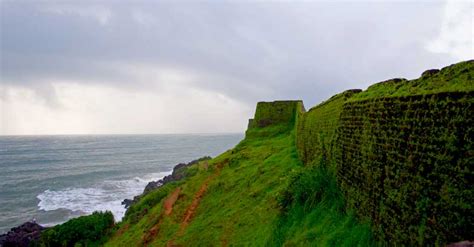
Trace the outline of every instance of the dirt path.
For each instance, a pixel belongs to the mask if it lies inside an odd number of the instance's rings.
[[[213,179],[213,175],[212,177],[207,178],[196,193],[192,202],[188,208],[187,208],[183,218],[183,220],[180,227],[180,235],[182,234],[194,215],[198,206],[199,206],[201,200],[204,194],[207,190],[209,182]]]
[[[183,220],[181,224],[180,229],[179,235],[182,235],[187,226],[192,219],[201,200],[207,190],[209,183],[220,174],[221,170],[222,170],[223,164],[219,164],[217,165],[216,166],[216,170],[213,175],[212,175],[205,180],[198,191],[195,193],[194,198],[192,202],[185,212]]]
[[[220,174],[221,169],[222,171],[223,164],[220,164],[216,165],[216,171],[202,183],[199,189],[195,194],[192,202],[185,211],[183,219],[181,223],[180,228],[178,232],[167,244],[168,247],[176,246],[174,243],[175,240],[184,234],[184,232],[194,216],[199,205],[202,199],[208,188],[209,183]]]
[[[173,206],[174,204],[177,200],[181,191],[181,190],[180,186],[179,188],[175,189],[165,200],[163,204],[163,209],[164,209],[158,217],[157,222],[142,238],[143,245],[146,246],[155,238],[159,231],[159,228],[165,216],[169,216],[172,212]]]
[[[164,212],[166,216],[170,215],[172,211],[174,203],[176,202],[181,191],[181,188],[177,188],[164,202],[163,207],[164,205]]]

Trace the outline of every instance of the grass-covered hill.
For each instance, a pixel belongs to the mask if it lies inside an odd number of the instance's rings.
[[[308,172],[299,160],[295,144],[295,131],[296,111],[303,108],[301,102],[260,103],[254,122],[256,126],[249,129],[246,134],[246,138],[234,148],[209,161],[205,161],[188,168],[188,176],[185,180],[169,184],[147,195],[136,204],[132,205],[116,233],[111,237],[105,246],[212,246],[229,245],[273,246],[287,243],[301,246],[311,244],[361,246],[367,246],[372,240],[369,226],[358,223],[354,215],[345,213],[342,195],[338,189],[334,179],[325,175],[323,170]],[[273,114],[272,110],[281,111],[282,114]],[[266,127],[258,127],[260,122]]]
[[[205,160],[183,169],[184,178],[167,184],[144,195],[129,208],[123,221],[105,230],[101,228],[102,235],[93,239],[76,241],[85,245],[126,246],[391,246],[438,246],[473,238],[474,166],[473,132],[474,94],[474,61],[466,61],[439,70],[429,70],[416,80],[395,79],[375,84],[364,91],[350,90],[337,95],[305,112],[302,101],[260,102],[243,140],[234,148],[210,160]],[[57,226],[54,234],[43,234],[61,240],[61,226]],[[41,245],[52,246],[47,238],[43,238]]]

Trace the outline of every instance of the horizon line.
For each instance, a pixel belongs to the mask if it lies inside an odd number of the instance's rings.
[[[243,134],[246,132],[244,131],[242,132],[191,132],[187,133],[183,132],[171,133],[98,133],[100,134],[94,133],[83,133],[61,134],[0,134],[0,137],[5,137],[36,136],[116,136],[137,135],[220,135],[239,134]]]

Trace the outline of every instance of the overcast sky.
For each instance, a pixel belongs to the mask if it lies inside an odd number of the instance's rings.
[[[426,69],[442,67],[459,61],[473,58],[473,1],[395,1],[389,2],[369,1],[324,2],[216,1],[171,1],[167,2],[129,1],[6,1],[0,0],[1,14],[0,134],[80,134],[187,133],[244,132],[248,119],[252,117],[256,103],[263,100],[302,99],[307,109],[337,93],[352,88],[365,89],[369,84],[395,77],[416,78]]]

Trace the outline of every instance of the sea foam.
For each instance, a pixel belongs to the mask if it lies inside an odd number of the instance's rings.
[[[48,211],[64,209],[72,211],[71,217],[79,215],[85,215],[90,214],[95,211],[105,211],[107,210],[112,212],[116,221],[120,221],[124,216],[126,209],[121,203],[124,199],[131,199],[135,196],[141,194],[148,182],[159,180],[172,172],[151,173],[143,178],[137,177],[126,180],[114,180],[104,181],[94,186],[85,188],[68,188],[61,190],[46,190],[37,196],[39,200],[38,207],[41,210]],[[52,223],[45,222],[47,225]]]

